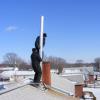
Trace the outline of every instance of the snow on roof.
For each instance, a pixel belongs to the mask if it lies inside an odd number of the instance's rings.
[[[34,71],[3,71],[0,75],[4,77],[11,77],[13,75],[34,75]]]
[[[52,89],[53,88],[49,88],[49,90],[47,91],[43,91],[41,90],[28,85],[12,91],[4,94],[2,95],[0,95],[0,100],[23,100],[21,99],[26,100],[33,100],[35,98],[37,100],[45,100],[43,99],[48,100],[78,100],[80,99],[76,99],[74,96],[74,98],[70,96],[67,96],[68,94],[65,95],[62,91],[66,91],[64,92],[69,93],[72,95],[73,95],[74,89],[74,84],[75,84],[77,83],[72,83],[72,82],[63,78],[56,74],[52,74],[51,77],[52,75],[52,80],[51,84],[52,83],[51,87],[56,87]],[[56,89],[58,89],[62,90],[61,92],[57,92]],[[27,71],[30,72],[34,72],[32,71]],[[26,75],[25,71],[24,74]],[[18,72],[20,72],[19,70]],[[23,72],[22,70],[21,72]],[[7,73],[9,73],[8,71]],[[22,73],[21,74],[22,76]],[[29,76],[29,73],[28,74]]]
[[[89,91],[93,93],[96,98],[96,100],[100,100],[100,88],[83,88],[83,91]]]
[[[39,89],[29,85],[26,85],[26,86],[16,89],[12,91],[6,93],[2,95],[0,95],[0,100],[35,100],[33,99],[38,100],[80,100],[74,97],[63,95],[65,94],[58,93],[52,90],[43,91]]]
[[[62,74],[61,77],[63,77],[71,81],[73,81],[77,83],[83,84],[84,82],[84,78],[82,74]]]
[[[68,74],[69,73],[81,73],[81,71],[76,69],[65,69],[67,70],[63,70],[63,72]]]
[[[4,71],[5,70],[13,70],[15,68],[13,67],[4,67],[0,68],[0,70]]]
[[[51,76],[51,80],[52,78],[51,83],[52,83],[51,86],[60,90],[67,93],[69,95],[76,95],[74,94],[75,92],[75,86],[77,83],[78,82],[73,82],[60,76],[56,74],[53,74],[52,72]]]

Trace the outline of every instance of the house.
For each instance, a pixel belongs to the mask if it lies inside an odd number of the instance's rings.
[[[34,77],[34,71],[24,71],[14,70],[12,71],[3,71],[0,75],[1,78],[3,79],[7,78],[5,79],[9,79],[9,81],[15,81],[13,80],[19,81],[24,80],[22,79]]]

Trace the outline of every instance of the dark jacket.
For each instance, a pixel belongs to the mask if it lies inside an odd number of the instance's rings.
[[[40,64],[40,63],[42,60],[38,52],[36,52],[38,51],[34,52],[31,54],[31,58],[32,66],[39,64]]]
[[[35,43],[35,47],[38,49],[40,49],[40,37],[39,35],[36,39]],[[43,37],[43,48],[45,44],[45,37]]]

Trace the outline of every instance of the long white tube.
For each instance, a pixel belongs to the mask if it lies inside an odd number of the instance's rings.
[[[43,46],[43,34],[44,22],[44,16],[41,16],[41,25],[40,29],[41,27],[40,32],[40,55],[42,59],[43,54],[42,56]],[[42,69],[42,63],[40,64],[41,66]]]

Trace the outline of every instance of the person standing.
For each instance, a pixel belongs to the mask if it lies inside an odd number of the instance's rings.
[[[39,53],[36,48],[32,48],[31,60],[32,66],[33,69],[35,73],[34,77],[34,81],[33,82],[38,84],[35,85],[39,86],[38,82],[39,84],[40,82],[42,73],[40,65],[40,63],[42,60],[39,54]]]
[[[35,47],[39,53],[40,47],[40,36],[38,36],[35,41]],[[47,35],[46,33],[43,33],[43,48],[45,45],[45,43]]]

